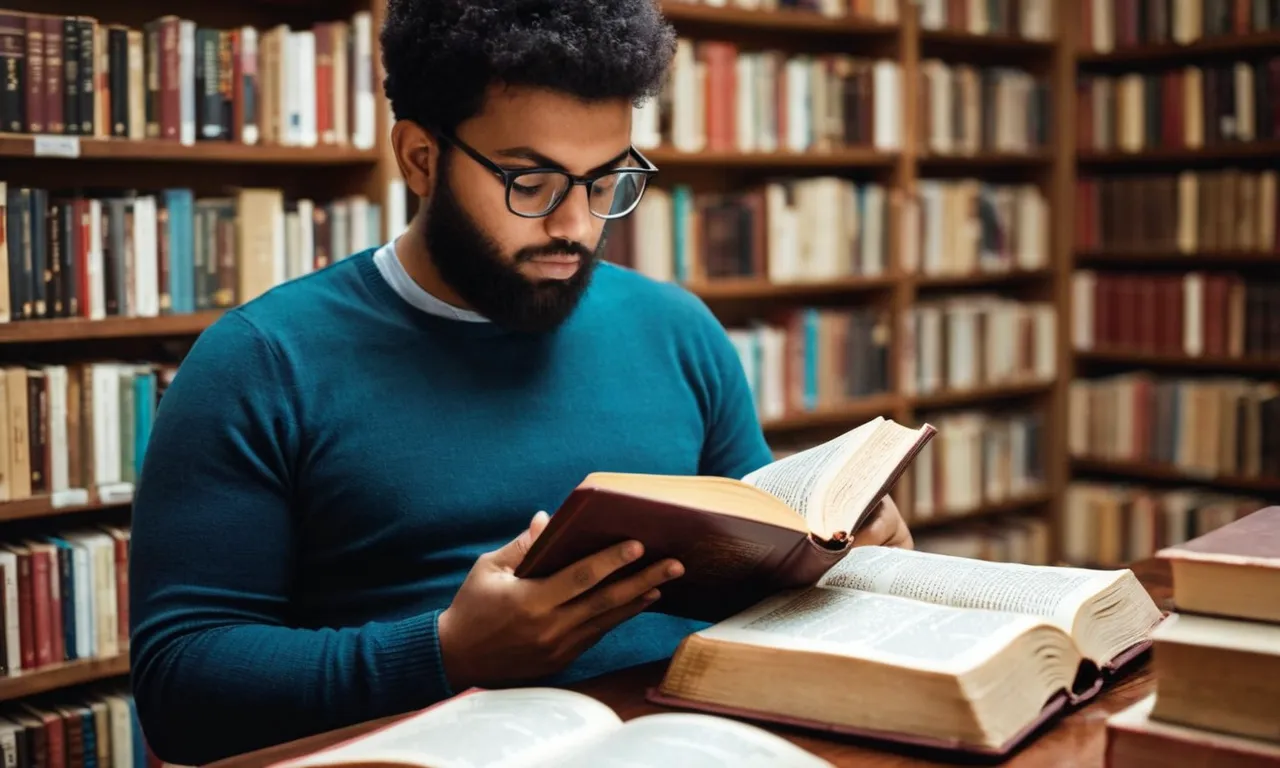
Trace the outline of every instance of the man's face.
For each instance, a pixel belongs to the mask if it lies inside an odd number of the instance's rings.
[[[506,328],[535,333],[555,329],[573,310],[587,286],[602,246],[605,221],[590,214],[586,186],[574,186],[553,212],[539,219],[518,216],[507,207],[505,185],[497,175],[459,148],[444,142],[435,187],[427,201],[426,246],[441,277],[471,308]],[[456,137],[504,169],[551,167],[584,176],[605,166],[634,165],[628,154],[632,110],[628,102],[585,104],[564,95],[526,89],[494,89],[482,113],[458,127]]]

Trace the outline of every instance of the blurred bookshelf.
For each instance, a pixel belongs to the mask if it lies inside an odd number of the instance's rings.
[[[879,415],[943,431],[892,492],[923,549],[1022,562],[1116,563],[1214,526],[1261,500],[1277,501],[1274,382],[1280,380],[1277,195],[1280,142],[1267,75],[1280,66],[1280,23],[1232,3],[1224,24],[1213,0],[1166,1],[1173,16],[1138,12],[1142,0],[844,0],[833,2],[663,1],[680,40],[664,93],[634,112],[633,141],[662,170],[633,216],[610,225],[606,258],[696,293],[723,322],[741,356],[768,439],[779,454],[802,449]],[[96,557],[126,534],[132,485],[155,405],[190,343],[228,307],[400,233],[415,213],[388,144],[389,124],[376,45],[382,0],[311,4],[233,0],[168,16],[164,2],[19,1],[0,13],[0,57],[48,31],[85,62],[94,82],[39,108],[34,131],[22,95],[0,103],[0,172],[11,266],[24,216],[40,211],[39,248],[50,276],[0,269],[0,377],[26,431],[22,448],[1,455],[0,566],[64,555],[35,537],[55,536]],[[0,680],[0,699],[73,689],[113,698],[128,635],[86,657],[17,658]],[[162,95],[196,88],[195,52],[206,46],[231,61],[257,56],[260,113],[250,113],[238,88],[187,114]],[[283,221],[282,245],[265,255],[237,232],[272,227]],[[1221,437],[1212,458],[1178,442],[1211,422]],[[149,77],[170,41],[181,82]],[[86,420],[85,399],[103,396],[114,418]],[[133,271],[123,280],[120,233],[128,223]],[[1225,417],[1232,410],[1271,419],[1257,430]],[[324,83],[314,102],[285,96]]]
[[[1179,543],[1280,499],[1280,323],[1279,241],[1276,233],[1280,127],[1276,120],[1275,72],[1280,72],[1280,6],[1200,0],[1102,2],[1087,0],[1077,5],[1075,106],[1070,320],[1067,341],[1072,372],[1067,433],[1070,474],[1060,535],[1063,558],[1111,566],[1149,555],[1162,546]]]

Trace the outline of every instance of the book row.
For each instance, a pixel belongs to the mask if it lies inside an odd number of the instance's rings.
[[[897,61],[831,53],[792,53],[776,50],[741,50],[735,42],[680,38],[662,91],[636,107],[632,131],[633,142],[641,150],[669,145],[682,152],[822,152],[857,146],[886,150],[899,150],[903,130],[901,67]]]
[[[1141,46],[1173,43],[1188,44],[1201,40],[1226,36],[1265,32],[1280,29],[1280,3],[1275,0],[1255,0],[1248,2],[1233,0],[1080,0],[1078,5],[1079,21],[1079,44],[1081,48],[1102,53]]]
[[[369,150],[375,141],[374,33],[371,13],[360,10],[348,20],[323,21],[299,30],[288,26],[213,28],[172,14],[157,18],[138,28],[92,17],[12,12],[0,13],[0,63],[7,75],[0,97],[0,125],[7,132],[177,141],[186,145],[212,141],[289,146],[347,145]]]
[[[1048,201],[1041,188],[1033,184],[1003,184],[974,179],[923,179],[917,182],[916,196],[904,208],[904,237],[902,256],[905,270],[928,276],[957,276],[1043,269],[1049,266],[1051,223]]]
[[[1190,477],[1280,478],[1280,383],[1239,378],[1187,378],[1159,377],[1142,371],[1095,379],[1077,379],[1070,384],[1069,446],[1072,456],[1090,459],[1129,461],[1175,468]]]
[[[918,551],[976,560],[1034,565],[1053,565],[1050,521],[1041,516],[1013,516],[990,520],[966,522],[957,526],[937,530],[925,529],[918,533],[913,533],[914,549]]]
[[[927,30],[948,31],[1024,38],[1032,40],[1048,40],[1055,35],[1057,26],[1055,0],[918,0],[921,28]]]
[[[649,187],[633,215],[611,223],[606,247],[609,260],[632,267],[654,279],[696,283],[722,278],[757,278],[779,283],[881,275],[887,271],[891,214],[886,187],[873,183],[858,183],[833,176],[778,180],[729,192],[694,192],[689,186]]]
[[[1077,149],[1081,150],[1133,152],[1166,149],[1191,149],[1280,139],[1280,125],[1275,108],[1280,105],[1280,57],[1262,56],[1255,60],[1195,64],[1162,71],[1113,74],[1082,73],[1076,80]]]
[[[147,744],[127,681],[110,680],[73,691],[56,691],[0,706],[0,754],[8,767],[19,768],[161,768],[164,764],[154,756]]]
[[[1078,269],[1073,276],[1073,347],[1080,351],[1120,351],[1133,353],[1242,359],[1275,359],[1280,357],[1280,282],[1268,279],[1249,279],[1230,272],[1099,272]]]
[[[1052,122],[1051,91],[1046,79],[1013,67],[989,67],[946,62],[939,59],[924,59],[920,65],[918,141],[922,152],[935,155],[971,155],[981,153],[1026,153],[1046,148]]]
[[[910,521],[920,522],[975,513],[988,506],[1014,501],[1040,493],[1045,489],[1045,454],[1044,413],[1037,411],[992,414],[979,411],[964,411],[927,419],[938,431],[934,439],[922,449],[899,485],[907,492]]]
[[[1180,544],[1224,526],[1265,506],[1264,500],[1243,495],[1227,494],[1188,487],[1168,489],[1127,483],[1110,483],[1078,480],[1069,484],[1065,498],[1062,520],[1061,540],[1063,556],[1068,563],[1116,567],[1151,557],[1159,549]]]
[[[713,8],[730,8],[766,12],[808,12],[824,18],[835,19],[856,19],[889,24],[899,22],[898,0],[664,0],[664,5],[695,5]]]
[[[729,336],[738,353],[761,420],[767,421],[809,412],[834,408],[888,390],[889,348],[890,333],[888,315],[873,308],[837,309],[807,307],[788,311],[770,322],[728,329]]]
[[[1105,177],[1093,176],[1077,179],[1074,236],[1077,249],[1194,254],[1200,252],[1275,252],[1280,250],[1276,222],[1280,214],[1280,196],[1276,195],[1279,175],[1275,169],[1254,170],[1236,167],[1209,170],[1186,170],[1175,173],[1147,173]]]
[[[95,499],[105,502],[128,502],[141,467],[158,403],[176,372],[175,365],[99,361],[87,363],[0,366],[0,427],[11,439],[0,443],[0,501],[17,501],[37,496],[51,496],[56,506],[86,505]]]
[[[78,193],[8,185],[0,181],[0,242],[0,322],[62,318],[149,317],[231,307],[245,302],[274,286],[381,243],[382,207],[359,195],[323,202],[307,199],[285,200],[280,189],[237,189],[224,196],[198,198],[186,188],[126,192],[118,196],[89,197]]]
[[[1056,345],[1057,311],[1053,303],[1036,301],[1025,302],[992,295],[969,295],[940,299],[920,299],[905,316],[902,388],[907,395],[927,395],[1052,381],[1057,371]]]
[[[67,661],[112,658],[129,650],[129,612],[128,573],[130,534],[128,527],[102,525],[64,529],[50,535],[0,542],[0,569],[3,573],[3,648],[4,676],[14,677]]]

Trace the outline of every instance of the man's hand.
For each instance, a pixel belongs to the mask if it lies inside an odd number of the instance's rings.
[[[608,575],[642,555],[640,542],[626,542],[610,547],[543,579],[519,579],[513,572],[549,520],[546,514],[539,511],[525,532],[498,550],[480,556],[448,608],[438,618],[438,634],[447,680],[456,692],[472,686],[498,685],[551,674],[564,668],[619,623],[636,615],[659,598],[658,586],[683,574],[683,566],[672,560],[662,560],[633,575],[604,586],[598,586]]]
[[[878,545],[910,549],[914,546],[912,534],[891,497],[885,496],[866,524],[854,536],[853,547]]]

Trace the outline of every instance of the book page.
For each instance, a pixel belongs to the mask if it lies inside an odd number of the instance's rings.
[[[592,698],[572,692],[546,688],[501,689],[466,693],[372,734],[299,759],[276,764],[271,768],[296,768],[354,763],[384,762],[445,768],[513,768],[531,765],[591,740],[621,724],[614,711]]]
[[[829,531],[839,530],[853,532],[860,526],[864,512],[871,511],[871,502],[882,489],[886,490],[904,457],[911,454],[912,447],[920,438],[921,432],[893,423],[884,425],[858,447],[856,461],[846,462],[836,475],[823,501],[822,512],[823,528]]]
[[[1083,602],[1116,580],[1120,572],[993,562],[893,548],[871,546],[854,549],[819,580],[819,586],[871,591],[960,608],[982,608],[1045,617],[1068,633],[1072,632],[1076,614]]]
[[[752,609],[696,634],[707,638],[788,650],[809,651],[871,659],[887,664],[957,674],[992,657],[1017,635],[1044,621],[1012,613],[980,610],[965,610],[862,591],[814,588],[773,597]]]
[[[764,730],[731,720],[702,714],[657,714],[632,720],[622,728],[593,742],[589,747],[573,754],[571,758],[547,763],[562,768],[831,768],[830,763]]]
[[[834,439],[771,463],[745,476],[743,481],[776,496],[805,519],[812,531],[824,536],[830,535],[822,520],[823,509],[820,498],[826,478],[832,474],[843,460],[865,440],[883,419],[879,417]]]

